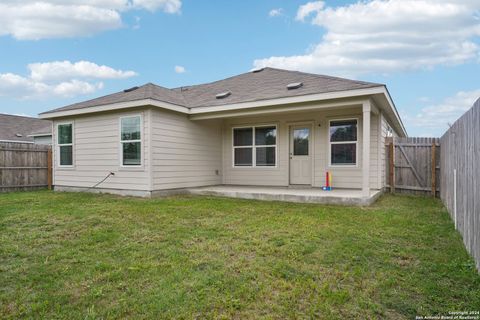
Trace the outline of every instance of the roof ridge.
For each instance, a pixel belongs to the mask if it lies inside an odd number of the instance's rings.
[[[32,119],[40,120],[45,121],[49,121],[47,120],[41,119],[37,117],[30,116],[16,115],[14,114],[0,113],[0,116],[3,116],[18,117]]]
[[[292,70],[282,69],[270,67],[263,67],[262,70],[268,69],[282,72],[287,73],[295,73],[313,76],[318,78],[322,78],[337,81],[348,81],[366,85],[372,85],[385,86],[385,84],[358,80],[351,79],[339,77],[313,73],[296,70]],[[239,77],[247,74],[252,73],[252,71],[248,71],[243,73],[210,82],[200,83],[192,85],[176,87],[170,89],[173,90],[180,90],[180,92],[182,88],[190,88],[218,83],[227,80]]]
[[[292,72],[300,74],[308,75],[321,78],[334,80],[337,81],[348,81],[355,82],[360,84],[373,85],[385,86],[385,84],[372,82],[365,81],[352,79],[341,77],[327,75],[301,71],[297,70],[292,70],[275,68],[271,67],[266,67],[263,69],[269,69],[289,73],[287,72]]]
[[[151,98],[152,96],[153,91],[152,88],[153,83],[150,82],[144,85],[146,88],[144,95],[144,99]]]
[[[149,82],[147,83],[141,86],[143,86],[158,87],[164,89],[165,89],[172,90],[166,87],[161,86],[152,82]]]
[[[150,82],[145,85],[149,85],[151,91],[149,97],[147,97],[155,100],[162,101],[151,97],[153,96],[153,87],[157,87],[162,89],[170,91],[180,96],[178,97],[181,97],[182,103],[182,105],[180,106],[188,107],[188,105],[186,101],[186,98],[182,90],[179,91],[172,88],[169,88],[161,86],[151,82]]]
[[[191,85],[176,87],[170,89],[173,90],[178,90],[182,88],[189,88],[196,87],[200,86],[213,84],[227,80],[242,76],[248,74],[253,73],[252,71],[248,71],[239,74],[230,76],[226,78],[221,79],[209,82],[202,83]]]

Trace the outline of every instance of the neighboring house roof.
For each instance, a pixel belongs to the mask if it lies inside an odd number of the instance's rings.
[[[0,141],[23,142],[28,142],[32,143],[34,140],[33,136],[38,135],[51,135],[52,122],[48,120],[44,120],[36,118],[5,114],[0,114]]]
[[[169,89],[150,83],[145,85],[91,100],[48,111],[42,114],[93,107],[103,105],[146,99],[151,99],[189,108],[225,105],[234,103],[247,102],[304,95],[385,86],[382,84],[372,83],[293,71],[270,68],[265,68],[259,72],[249,72],[210,83]],[[288,84],[302,82],[301,90],[290,90],[286,88]],[[216,95],[225,92],[232,93],[226,98],[217,100]]]
[[[376,95],[381,97],[382,103],[389,111],[389,116],[397,121],[396,128],[406,136],[406,131],[385,85],[381,84],[308,73],[271,68],[268,67],[209,83],[169,89],[150,83],[105,96],[55,109],[40,114],[41,118],[49,119],[87,113],[105,111],[149,105],[168,109],[189,114],[203,113],[264,106],[272,106],[276,103],[295,103],[302,102]],[[288,85],[293,85],[294,89],[288,89]]]

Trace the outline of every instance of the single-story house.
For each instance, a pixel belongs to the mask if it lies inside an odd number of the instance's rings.
[[[31,144],[52,144],[52,122],[48,120],[44,120],[31,117],[6,114],[0,114],[0,142],[30,143]]]
[[[45,112],[39,117],[54,121],[54,185],[56,190],[86,190],[102,181],[110,172],[114,173],[96,187],[98,191],[146,197],[206,186],[282,187],[310,187],[303,190],[320,188],[324,185],[326,172],[331,172],[333,189],[355,190],[367,199],[375,191],[382,191],[386,186],[385,138],[390,135],[403,136],[407,134],[386,85],[314,74],[270,68],[263,68],[211,83],[168,89],[151,83],[102,97]]]

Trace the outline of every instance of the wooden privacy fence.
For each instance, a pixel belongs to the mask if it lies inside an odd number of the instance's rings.
[[[441,165],[442,169],[440,181],[441,187],[440,197],[448,210],[457,230],[461,233],[465,246],[476,262],[477,269],[480,271],[480,98],[472,108],[459,119],[453,125],[442,137],[440,141],[442,146],[441,155]]]
[[[440,169],[439,165],[440,151],[439,138],[402,138],[396,137],[394,138],[388,138],[386,142],[387,180],[387,184],[391,192],[397,192],[419,194],[430,194],[434,196],[438,195],[439,187],[438,183]]]
[[[0,143],[0,192],[5,192],[43,188],[51,188],[52,182],[52,158],[51,147],[46,145],[40,145],[21,143]]]

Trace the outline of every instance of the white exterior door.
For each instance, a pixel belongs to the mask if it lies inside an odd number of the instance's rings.
[[[312,129],[311,125],[292,125],[290,128],[290,149],[289,153],[290,163],[290,184],[295,185],[312,185],[312,151],[311,145]]]

